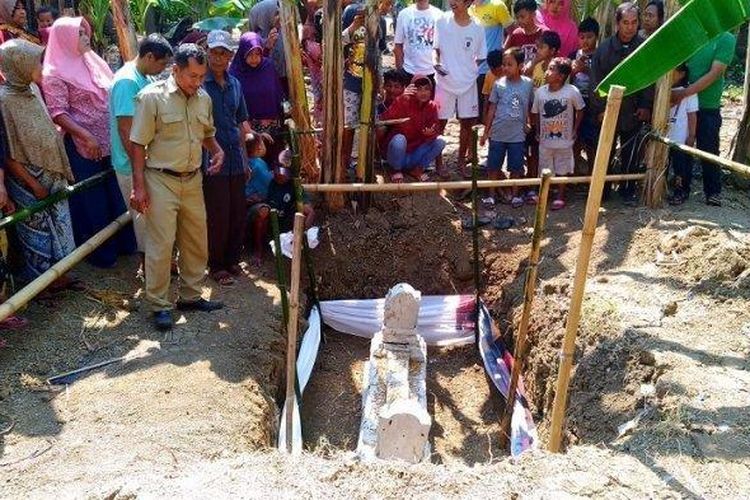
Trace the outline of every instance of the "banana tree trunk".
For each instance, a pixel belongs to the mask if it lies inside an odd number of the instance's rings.
[[[737,131],[732,143],[732,159],[737,162],[747,164],[750,162],[750,106],[750,75],[747,74],[750,69],[750,25],[746,26],[748,39],[747,40],[745,66],[745,75],[743,99],[743,112],[742,117],[738,125]],[[750,188],[750,179],[733,173],[733,179],[735,183],[739,188],[744,189]]]
[[[311,126],[302,66],[301,52],[298,29],[298,20],[296,4],[291,0],[284,0],[280,2],[279,9],[281,27],[289,86],[289,98],[292,106],[291,115],[300,131],[309,131]],[[319,179],[319,171],[314,136],[310,134],[303,134],[300,138],[300,148],[302,163],[302,169],[306,178],[311,179]]]
[[[135,59],[138,53],[136,36],[131,18],[130,9],[128,0],[111,0],[111,9],[117,35],[118,42],[118,46],[123,62],[124,63]]]
[[[340,0],[326,0],[324,4],[323,37],[323,70],[324,92],[323,156],[322,175],[325,184],[340,183],[344,180],[342,141],[344,117],[343,94],[343,49],[341,37],[342,31],[342,10]],[[342,209],[344,202],[342,193],[329,193],[326,197],[329,209],[334,210]]]

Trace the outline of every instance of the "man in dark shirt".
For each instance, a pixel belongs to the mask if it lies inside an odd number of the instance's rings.
[[[247,123],[248,113],[239,81],[226,72],[233,54],[231,35],[224,31],[216,30],[209,33],[207,41],[209,69],[203,87],[212,99],[214,121],[216,128],[216,138],[225,153],[225,159],[222,169],[216,175],[205,177],[203,186],[207,213],[209,253],[208,267],[212,278],[221,285],[232,285],[235,277],[241,275],[242,271],[239,266],[246,221],[246,203],[244,193],[246,174],[243,132],[241,128],[250,129]],[[208,164],[208,155],[204,156],[204,169]]]
[[[621,62],[637,49],[645,40],[638,35],[639,21],[639,9],[633,2],[626,2],[619,5],[616,11],[617,32],[600,44],[593,56],[591,72],[591,89],[595,89],[604,78]],[[654,97],[654,86],[648,88],[625,97],[622,102],[619,115],[615,140],[619,139],[622,174],[635,173],[640,159],[637,149],[637,135],[643,123],[650,121]],[[620,185],[620,194],[627,203],[634,203],[636,198],[636,182],[630,181]],[[592,91],[591,102],[592,110],[598,118],[600,124],[602,120],[606,101],[596,93]],[[605,199],[609,197],[612,186],[607,182],[604,193]]]

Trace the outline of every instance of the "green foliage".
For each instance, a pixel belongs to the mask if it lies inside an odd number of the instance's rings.
[[[194,24],[192,28],[207,32],[214,30],[230,30],[236,28],[241,29],[247,21],[247,19],[243,17],[239,18],[231,17],[210,17]]]
[[[150,9],[156,9],[160,14],[164,23],[168,25],[175,23],[187,17],[200,22],[199,29],[204,29],[203,26],[232,26],[241,25],[241,20],[246,17],[248,11],[259,0],[130,0],[131,15],[137,31],[141,33],[145,32],[146,18]],[[231,22],[225,22],[231,18]]]
[[[245,17],[248,12],[257,1],[258,0],[216,0],[213,4],[210,10],[211,16],[221,17],[238,18]]]
[[[105,33],[105,29],[107,18],[110,12],[110,0],[83,0],[80,4],[80,8],[82,12],[86,17],[91,25],[92,33],[92,47],[100,49],[105,47],[108,41]]]

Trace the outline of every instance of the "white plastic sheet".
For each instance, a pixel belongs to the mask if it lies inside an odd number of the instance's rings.
[[[473,296],[465,295],[463,296],[423,296],[418,317],[417,330],[428,345],[441,346],[473,344],[474,340],[474,314],[475,300]],[[321,303],[321,311],[325,324],[340,332],[371,339],[383,326],[385,299],[371,299],[369,300],[349,300],[325,301]]]
[[[297,375],[301,395],[310,379],[317,356],[321,339],[321,319],[319,310],[315,305],[311,310],[308,327],[303,337],[296,363]],[[302,450],[302,440],[301,421],[299,409],[299,402],[295,397],[293,415],[293,439],[292,454],[299,454]],[[279,450],[286,451],[286,403],[282,410],[279,434],[277,444]]]

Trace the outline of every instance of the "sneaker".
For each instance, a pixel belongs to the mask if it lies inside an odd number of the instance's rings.
[[[215,301],[211,301],[201,298],[199,299],[190,301],[178,300],[176,304],[176,309],[183,311],[193,311],[208,312],[223,309],[224,305],[222,302]]]
[[[526,194],[526,199],[525,197],[526,204],[530,205],[534,205],[538,204],[538,196],[536,192],[532,191],[531,191]]]
[[[153,317],[153,323],[156,329],[160,331],[167,331],[172,329],[173,325],[173,320],[171,311],[167,310],[163,310],[154,312]]]

